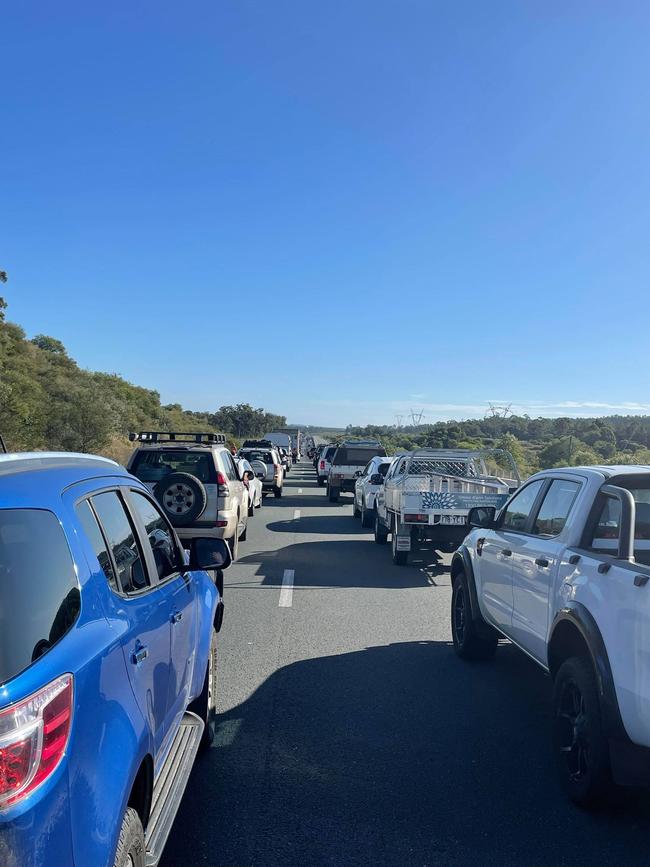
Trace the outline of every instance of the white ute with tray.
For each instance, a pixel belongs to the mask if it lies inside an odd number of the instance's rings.
[[[516,463],[509,452],[499,449],[468,450],[464,449],[436,449],[424,448],[400,455],[395,459],[386,476],[383,488],[377,493],[375,516],[375,542],[385,544],[391,534],[393,560],[398,566],[406,563],[414,541],[429,543],[433,549],[452,550],[463,540],[468,531],[467,520],[470,508],[481,507],[500,508],[521,483]],[[507,469],[508,476],[498,474],[502,468]]]

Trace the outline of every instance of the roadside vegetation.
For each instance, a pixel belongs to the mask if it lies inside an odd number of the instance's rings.
[[[178,403],[162,405],[158,391],[131,384],[115,373],[92,372],[79,367],[59,339],[42,334],[28,340],[21,326],[5,320],[6,301],[0,297],[0,432],[11,450],[67,450],[102,453],[124,463],[132,450],[127,433],[147,429],[224,432],[236,446],[244,437],[259,436],[271,429],[286,426],[286,417],[244,404],[222,406],[215,411],[198,412],[185,409]],[[372,425],[342,429],[329,429],[305,426],[302,430],[335,441],[345,436],[378,437],[390,453],[421,447],[454,448],[499,447],[511,451],[524,475],[549,467],[601,463],[631,463],[650,464],[650,416],[612,416],[597,418],[532,418],[527,415],[442,422],[405,428]],[[0,270],[0,282],[6,282],[7,274]]]
[[[456,448],[494,447],[507,449],[513,454],[523,475],[528,475],[540,469],[561,466],[607,463],[629,463],[650,464],[650,416],[610,416],[598,418],[533,418],[526,415],[443,422],[400,429],[388,426],[347,427],[345,436],[378,437],[390,452],[423,447]]]
[[[286,418],[246,404],[223,406],[215,411],[196,412],[185,409],[178,403],[162,405],[157,391],[131,384],[116,374],[83,370],[68,354],[64,345],[54,337],[40,334],[29,340],[21,327],[5,319],[6,302],[0,297],[0,432],[10,450],[68,450],[103,454],[124,463],[133,449],[128,439],[128,432],[149,429],[224,432],[237,446],[239,437],[262,434],[268,429],[286,425]],[[0,271],[0,280],[4,281],[4,274]]]

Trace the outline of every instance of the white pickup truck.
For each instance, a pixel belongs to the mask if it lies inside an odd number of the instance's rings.
[[[425,448],[398,456],[393,463],[376,498],[375,525],[375,542],[383,545],[391,534],[393,561],[398,565],[405,565],[413,542],[426,543],[437,549],[455,548],[467,533],[467,516],[471,508],[480,506],[500,508],[511,493],[519,487],[520,479],[516,464],[508,451],[496,449],[471,450],[461,449],[433,449]],[[497,475],[499,468],[507,468],[510,477]]]
[[[637,786],[650,784],[650,466],[597,466],[547,470],[532,476],[497,513],[494,508],[472,509],[469,515],[471,531],[453,557],[451,567],[452,590],[451,625],[454,646],[459,656],[470,661],[493,656],[500,636],[508,638],[549,673],[554,683],[552,721],[554,754],[561,781],[571,800],[586,806],[608,798],[615,784]]]

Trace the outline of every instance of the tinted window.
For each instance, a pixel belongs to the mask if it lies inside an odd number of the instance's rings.
[[[506,509],[501,525],[502,529],[506,529],[522,531],[525,527],[527,521],[534,504],[536,498],[539,493],[544,481],[540,479],[529,484],[513,497]]]
[[[380,447],[368,449],[366,448],[342,447],[337,450],[333,460],[333,464],[338,466],[347,465],[365,465],[374,455],[385,455],[385,451]]]
[[[180,556],[173,533],[166,520],[152,503],[142,494],[132,491],[129,496],[133,507],[144,524],[149,544],[156,564],[158,579],[161,580],[178,571]]]
[[[391,464],[387,462],[388,463],[383,463],[379,465],[377,472],[381,474],[381,475],[385,477],[389,468],[390,468]]]
[[[128,593],[138,592],[147,587],[149,583],[135,532],[125,511],[124,505],[116,492],[107,492],[92,497],[92,503],[112,552],[118,571],[118,582],[123,592]]]
[[[546,493],[533,527],[533,533],[546,536],[554,536],[559,534],[563,529],[580,486],[575,482],[560,480],[554,480]]]
[[[176,450],[170,450],[157,451],[141,450],[135,457],[131,472],[144,482],[158,482],[173,472],[180,472],[189,473],[205,483],[216,482],[216,474],[210,450],[194,451],[180,449]]]
[[[260,461],[266,464],[274,464],[273,456],[271,452],[257,451],[246,452],[246,458],[249,462],[256,461]]]
[[[618,540],[620,531],[621,513],[620,501],[614,497],[606,497],[597,521],[592,544],[596,547],[607,547],[607,540]],[[642,488],[630,489],[635,501],[635,540],[650,540],[650,489]]]
[[[100,567],[103,571],[107,580],[114,589],[118,589],[117,581],[113,567],[107,547],[96,518],[88,501],[85,500],[77,505],[76,512],[85,534],[97,558]]]
[[[45,653],[67,633],[77,618],[80,610],[80,594],[72,558],[61,525],[53,513],[44,510],[18,509],[0,511],[0,683],[14,677]]]

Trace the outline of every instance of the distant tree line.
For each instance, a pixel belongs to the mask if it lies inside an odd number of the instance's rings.
[[[631,463],[650,464],[650,416],[626,416],[616,415],[598,418],[534,418],[525,415],[452,421],[399,429],[393,426],[348,427],[345,435],[378,437],[390,451],[423,447],[455,448],[498,447],[507,449],[512,453],[523,472],[528,474],[540,469],[559,466],[605,463]]]
[[[61,341],[46,335],[38,335],[29,341],[21,327],[5,320],[5,301],[0,297],[0,432],[10,450],[68,450],[106,454],[124,463],[133,448],[128,441],[128,432],[148,429],[223,432],[236,438],[264,433],[267,429],[286,424],[286,418],[241,403],[237,407],[223,406],[215,412],[192,412],[177,404],[162,405],[158,391],[133,385],[116,374],[85,371],[70,357]]]

